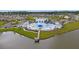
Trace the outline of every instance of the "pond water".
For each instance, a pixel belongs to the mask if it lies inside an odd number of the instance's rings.
[[[75,30],[77,31],[74,31],[60,35],[54,37],[44,40],[40,40],[39,45],[38,43],[34,43],[34,40],[31,39],[20,35],[16,33],[12,32],[6,32],[0,33],[0,49],[4,49],[2,48],[7,49],[47,49],[60,48],[79,48],[79,30]]]

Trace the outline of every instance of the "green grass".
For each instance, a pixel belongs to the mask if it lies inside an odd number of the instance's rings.
[[[9,22],[12,22],[12,25],[15,25],[20,23],[20,21],[18,20],[12,20]]]
[[[34,39],[36,37],[36,33],[31,31],[25,31],[21,28],[0,28],[0,32],[3,32],[12,31],[24,36]],[[20,22],[18,21],[14,20],[10,22],[15,22],[12,24],[18,24]],[[0,21],[0,26],[4,25],[6,22],[2,21]]]
[[[4,25],[6,23],[4,21],[0,21],[0,26]]]
[[[63,28],[61,29],[56,30],[47,32],[43,31],[40,33],[40,38],[43,39],[44,39],[55,36],[55,35],[59,35],[63,33],[72,31],[78,29],[79,29],[79,22],[75,22],[71,23],[65,24]]]
[[[63,34],[63,33],[72,31],[78,29],[79,29],[79,22],[73,22],[71,23],[65,24],[63,28],[57,30],[49,31],[45,32],[47,31],[41,31],[40,35],[40,39],[46,39],[54,36],[57,35]],[[34,39],[36,36],[37,38],[37,33],[30,31],[25,31],[21,28],[0,28],[0,32],[12,31],[24,36]]]
[[[25,31],[21,28],[5,28],[7,29],[2,28],[1,30],[0,28],[0,32],[12,31],[24,36],[34,39],[36,37],[36,33],[29,31]]]

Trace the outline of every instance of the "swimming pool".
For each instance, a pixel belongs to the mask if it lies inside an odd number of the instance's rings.
[[[32,30],[39,30],[39,29],[44,31],[48,31],[53,30],[57,28],[61,28],[63,26],[60,24],[55,24],[51,23],[53,24],[47,23],[49,24],[43,23],[39,22],[41,23],[32,23],[28,25],[27,24],[27,29]]]
[[[43,31],[48,31],[53,30],[57,28],[59,29],[63,26],[58,22],[53,22],[48,20],[44,18],[38,18],[34,21],[36,22],[30,22],[28,21],[26,22],[21,26],[27,28],[29,30],[39,30],[39,29]]]

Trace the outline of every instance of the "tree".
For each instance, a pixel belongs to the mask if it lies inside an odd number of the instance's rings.
[[[55,16],[49,16],[48,19],[50,20],[57,21],[61,21],[59,20],[64,19],[64,16],[60,15],[61,16],[57,15],[53,15]]]
[[[32,21],[35,21],[35,18],[32,16],[28,16],[27,15],[26,20]]]

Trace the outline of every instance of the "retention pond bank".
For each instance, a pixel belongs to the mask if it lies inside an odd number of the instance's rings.
[[[0,33],[0,49],[3,48],[11,48],[9,49],[14,48],[15,50],[15,48],[19,49],[17,48],[28,48],[26,49],[30,48],[35,49],[41,48],[39,49],[44,48],[79,48],[79,30],[75,30],[77,31],[74,31],[60,35],[54,37],[44,40],[40,40],[39,44],[35,44],[34,41],[34,40],[28,38],[20,35],[16,33],[9,31],[11,32],[6,32]]]

